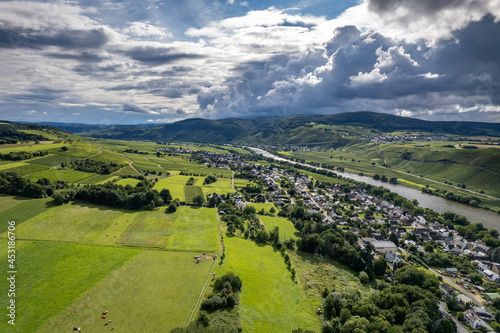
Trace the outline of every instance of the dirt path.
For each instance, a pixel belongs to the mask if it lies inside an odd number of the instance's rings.
[[[92,158],[101,154],[102,154],[102,152],[101,147],[96,148],[98,149],[98,153],[95,154],[88,157],[86,158]]]
[[[129,166],[140,175],[142,175],[133,165],[133,160],[129,158],[122,153],[122,155],[123,157],[128,159],[129,160],[130,160]]]
[[[234,190],[235,189],[234,186],[234,171],[232,171],[232,189]]]
[[[166,172],[168,174],[166,174],[167,176],[171,174],[170,173],[167,169],[163,168],[160,164],[157,164],[158,167]],[[144,156],[145,159],[153,163],[155,163],[155,162],[151,160],[146,156]]]
[[[381,147],[379,147],[379,151],[377,153],[383,157],[384,159],[384,164],[388,165],[387,164],[387,157],[383,154],[380,152],[382,151]]]

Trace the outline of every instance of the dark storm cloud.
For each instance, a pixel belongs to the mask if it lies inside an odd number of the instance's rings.
[[[397,8],[401,6],[409,7],[415,10],[420,14],[433,14],[437,12],[446,8],[455,7],[460,6],[470,1],[468,0],[418,0],[414,1],[402,0],[368,0],[368,4],[370,9],[376,12],[381,13],[389,13]],[[480,5],[480,1],[475,1],[476,5]]]
[[[146,109],[136,105],[125,103],[127,104],[123,104],[121,112],[131,113],[144,114],[148,114],[152,113],[152,112]]]
[[[156,47],[151,47],[146,46],[142,47],[136,47],[132,49],[124,52],[127,56],[142,63],[147,65],[156,66],[174,62],[180,60],[193,59],[197,59],[204,58],[204,55],[180,52],[174,48]]]
[[[81,62],[88,63],[100,62],[106,59],[106,57],[90,52],[81,52],[77,53],[48,53],[44,55],[50,58],[66,60],[73,60]]]
[[[103,29],[72,30],[50,31],[34,31],[18,28],[4,28],[0,30],[0,48],[30,48],[39,49],[48,46],[55,46],[70,50],[86,48],[94,49],[102,47],[109,41],[109,37]]]
[[[289,27],[299,27],[306,28],[310,29],[315,27],[317,25],[313,23],[308,23],[301,21],[291,22],[286,20],[282,23],[276,25],[278,26]]]

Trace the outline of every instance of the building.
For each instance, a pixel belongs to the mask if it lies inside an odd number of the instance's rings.
[[[391,252],[389,252],[385,254],[385,258],[388,262],[392,264],[396,264],[401,261],[402,261],[402,257],[400,254],[396,254]]]
[[[464,312],[464,317],[465,321],[471,328],[475,329],[479,329],[482,327],[486,326],[486,324],[475,312],[471,310],[468,310]]]
[[[489,280],[493,282],[499,282],[500,280],[500,276],[492,271],[487,266],[483,264],[479,264],[476,269],[477,269],[477,271]]]
[[[484,299],[491,302],[498,298],[500,298],[500,294],[496,293],[484,293],[483,295]]]
[[[457,268],[445,268],[445,272],[449,274],[457,274],[458,272]]]
[[[464,304],[471,303],[472,305],[472,300],[468,297],[463,294],[460,294],[456,296],[457,301],[460,303]]]
[[[449,297],[456,291],[456,289],[450,285],[446,283],[439,285],[439,289],[443,291],[445,296],[448,298]]]
[[[393,242],[389,241],[373,241],[370,243],[374,246],[375,252],[382,253],[397,253],[397,247]]]
[[[473,307],[474,312],[482,319],[489,320],[489,321],[493,320],[493,315],[487,310],[483,307]]]

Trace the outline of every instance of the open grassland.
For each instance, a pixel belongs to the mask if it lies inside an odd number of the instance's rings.
[[[202,188],[204,195],[216,193],[220,195],[229,193],[233,193],[236,191],[232,189],[232,183],[231,179],[221,178],[217,178],[219,179],[215,182],[207,185],[203,185]]]
[[[84,332],[94,332],[109,331],[112,326],[118,332],[170,332],[171,328],[184,326],[191,309],[201,291],[202,287],[213,264],[213,260],[203,260],[197,265],[193,259],[194,253],[177,253],[173,252],[144,250],[123,266],[110,274],[76,301],[57,315],[49,320],[38,332],[71,332],[74,323],[78,323]],[[101,318],[101,312],[108,310],[105,320]],[[113,320],[108,326],[103,326],[108,320]]]
[[[23,176],[38,172],[41,172],[49,169],[48,167],[41,165],[31,164],[27,163],[21,165],[17,164],[17,166],[10,168],[5,169],[0,171],[9,172],[15,172],[19,174],[21,176]]]
[[[78,157],[63,155],[51,155],[31,160],[29,160],[29,163],[42,165],[50,167],[59,166],[63,163],[69,163],[79,159]]]
[[[296,239],[300,238],[300,234],[295,228],[291,221],[285,218],[274,216],[276,217],[261,215],[263,216],[259,216],[262,221],[266,227],[266,229],[270,231],[274,229],[274,227],[279,227],[280,240]]]
[[[46,211],[52,207],[48,204],[53,200],[51,198],[37,199],[30,199],[22,197],[17,197],[2,195],[0,195],[0,234],[6,231],[8,226],[7,221],[15,221],[17,226],[35,216]]]
[[[176,176],[167,177],[162,179],[157,182],[154,188],[159,192],[163,189],[168,189],[170,192],[173,199],[177,198],[183,202],[185,197],[184,191],[184,187],[191,176],[186,176],[174,175]]]
[[[17,271],[21,273],[16,275],[16,303],[19,307],[15,326],[7,324],[7,320],[0,321],[0,332],[36,332],[42,324],[69,306],[110,273],[119,268],[140,251],[140,250],[49,242],[29,242],[17,241]],[[0,294],[0,303],[4,309],[8,301],[6,292]],[[71,325],[78,324],[70,317],[66,317],[66,324]],[[2,242],[2,252],[6,253],[7,242]],[[3,272],[7,271],[7,260],[2,264]],[[4,281],[1,286],[6,286]]]
[[[125,179],[121,179],[116,182],[117,185],[121,185],[124,186],[129,185],[133,187],[135,187],[140,181],[138,179],[130,178],[123,178]]]
[[[17,227],[17,238],[22,239],[29,239],[74,242],[84,244],[113,244],[127,228],[138,213],[115,209],[111,209],[102,206],[87,204],[72,203],[60,206],[53,207],[33,217],[21,225]],[[0,236],[6,237],[5,233]]]
[[[296,269],[298,279],[302,285],[306,293],[310,306],[311,311],[322,306],[321,301],[321,294],[326,288],[330,291],[344,291],[355,292],[359,291],[365,298],[375,291],[367,285],[364,285],[359,281],[358,274],[347,267],[329,258],[323,258],[322,256],[301,252],[290,252],[293,265]]]
[[[227,236],[224,240],[226,251],[226,257],[222,266],[216,269],[217,276],[229,272],[233,272],[241,277],[243,285],[240,302],[240,311],[242,327],[244,332],[290,332],[295,329],[300,328],[318,331],[318,327],[313,309],[309,306],[301,286],[293,281],[280,253],[271,247],[235,237]]]
[[[32,181],[36,181],[42,178],[46,178],[52,181],[64,180],[70,183],[76,183],[81,181],[87,178],[92,177],[96,175],[95,173],[90,173],[77,170],[67,169],[61,170],[52,169],[43,171],[29,174],[25,178]]]
[[[172,250],[193,251],[216,251],[218,248],[218,233],[217,218],[215,209],[209,208],[200,208],[180,206],[174,214],[165,214],[162,208],[160,211],[144,212],[140,213],[134,220],[132,224],[118,241],[119,244],[132,246],[149,247]]]

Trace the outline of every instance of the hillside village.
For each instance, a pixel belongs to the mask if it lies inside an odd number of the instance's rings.
[[[460,234],[453,225],[444,225],[436,221],[428,221],[425,211],[415,214],[409,209],[368,193],[366,186],[355,184],[324,183],[316,181],[299,170],[282,167],[278,164],[263,165],[254,161],[247,161],[243,156],[235,154],[219,154],[211,152],[191,152],[191,158],[214,168],[229,168],[240,171],[239,177],[245,176],[262,189],[258,194],[241,191],[232,198],[236,208],[242,209],[250,202],[273,202],[277,208],[290,204],[303,205],[308,214],[321,214],[321,221],[325,224],[335,224],[358,236],[358,245],[364,249],[368,244],[372,246],[375,258],[385,258],[391,268],[410,263],[416,259],[428,267],[417,255],[426,253],[424,244],[433,244],[433,249],[453,256],[470,258],[476,273],[481,274],[484,280],[490,282],[489,288],[496,292],[492,293],[478,284],[472,284],[470,279],[465,277],[472,273],[452,267],[443,267],[437,272],[455,279],[441,285],[445,300],[452,299],[465,306],[463,314],[465,323],[473,329],[485,328],[491,330],[487,322],[493,320],[492,313],[484,308],[483,304],[493,305],[492,301],[500,296],[496,291],[500,290],[500,264],[491,260],[495,247],[487,245],[482,239],[474,239]],[[385,274],[385,278],[388,282],[393,280],[392,274]],[[484,297],[484,301],[476,301],[476,293]],[[448,310],[443,310],[445,316],[450,316]],[[412,202],[417,207],[419,202]]]

